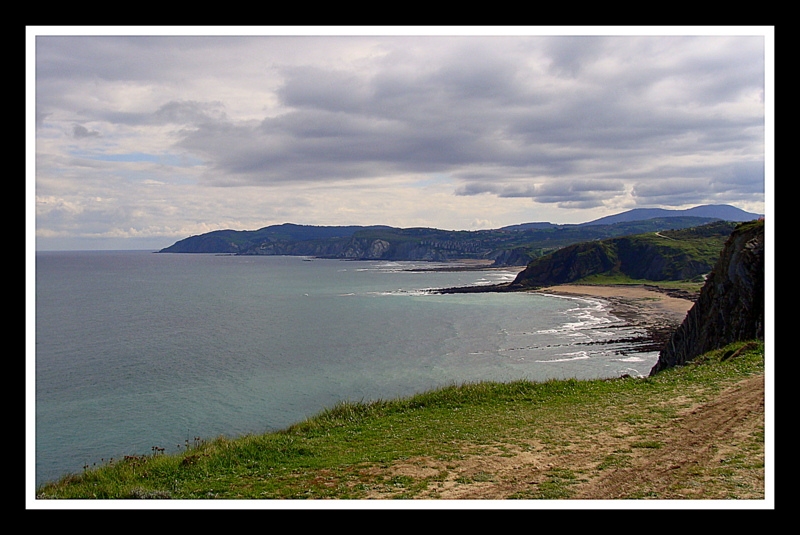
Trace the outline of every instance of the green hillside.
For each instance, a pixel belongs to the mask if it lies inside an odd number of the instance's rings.
[[[293,255],[340,259],[409,261],[448,261],[470,259],[491,260],[496,266],[525,265],[532,260],[571,244],[633,234],[691,227],[714,221],[709,218],[681,216],[598,225],[549,225],[543,228],[523,228],[468,231],[455,231],[430,228],[398,228],[383,226],[361,227],[321,227],[283,224],[252,231],[219,230],[181,240],[159,252],[165,253],[209,253],[251,255]]]
[[[711,271],[736,223],[719,221],[702,226],[675,230],[667,230],[581,243],[570,245],[530,262],[511,285],[515,290],[578,282],[671,281],[702,280],[702,276]]]

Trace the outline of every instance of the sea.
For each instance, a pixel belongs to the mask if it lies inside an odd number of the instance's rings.
[[[151,455],[155,448],[171,454],[198,440],[275,431],[312,416],[338,403],[393,399],[444,386],[484,381],[545,380],[556,378],[586,379],[649,374],[658,353],[642,351],[620,340],[644,335],[615,316],[601,299],[525,293],[438,294],[431,289],[512,281],[517,270],[435,270],[448,265],[425,262],[350,261],[302,257],[156,253],[152,251],[37,252],[35,258],[35,370],[31,388],[35,390],[35,408],[27,412],[35,421],[35,485],[130,455]]]

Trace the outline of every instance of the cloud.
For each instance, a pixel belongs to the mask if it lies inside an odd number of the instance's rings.
[[[242,188],[255,197],[298,198],[291,190],[334,185],[338,196],[326,199],[340,206],[360,206],[355,197],[388,184],[400,189],[439,176],[437,188],[449,188],[449,204],[462,207],[459,226],[468,227],[475,221],[503,219],[502,203],[533,202],[533,219],[570,219],[595,218],[617,207],[763,201],[765,157],[765,39],[761,35],[653,36],[369,36],[38,36],[36,60],[37,187],[43,198],[113,197],[92,192],[85,186],[113,182],[140,205],[141,221],[126,218],[137,229],[148,219],[164,218],[161,228],[175,228],[144,184],[163,184],[164,191],[208,208],[202,213],[188,204],[175,209],[199,219],[223,221],[223,198]],[[478,196],[502,201],[491,214],[467,213]],[[410,221],[407,213],[397,211],[378,223]],[[294,221],[312,224],[298,206]],[[404,199],[413,189],[385,193]],[[76,228],[91,209],[75,215]],[[255,210],[238,219],[257,221]],[[110,224],[114,217],[112,210],[102,212]],[[119,214],[127,213],[118,194]]]
[[[500,185],[489,183],[472,183],[457,189],[457,195],[475,195],[483,193],[489,193],[504,198],[530,198],[538,203],[555,204],[563,208],[589,208],[602,206],[604,201],[612,197],[624,194],[625,186],[623,182],[618,180],[560,180],[562,181],[543,182],[535,184],[504,184]]]
[[[73,129],[73,137],[77,139],[95,137],[99,137],[100,133],[96,131],[90,131],[85,127],[81,125],[75,125]]]
[[[763,162],[755,161],[712,166],[682,167],[662,170],[663,179],[636,182],[633,186],[631,194],[643,204],[653,204],[673,206],[681,206],[700,196],[710,202],[716,199],[724,199],[726,203],[742,201],[764,201],[764,184],[765,176]]]
[[[194,125],[210,122],[217,122],[226,120],[223,103],[217,101],[213,102],[181,101],[171,101],[160,106],[153,114],[154,121],[158,124]]]

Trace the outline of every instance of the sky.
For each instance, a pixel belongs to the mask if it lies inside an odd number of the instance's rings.
[[[774,37],[771,27],[649,28],[334,27],[176,28],[27,27],[27,237],[37,250],[112,249],[159,249],[185,237],[219,229],[253,230],[274,224],[363,225],[478,230],[535,221],[577,224],[635,208],[681,209],[703,204],[729,204],[754,213],[768,213],[772,183],[772,53]]]

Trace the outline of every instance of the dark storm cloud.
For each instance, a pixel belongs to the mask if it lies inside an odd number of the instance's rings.
[[[225,120],[224,107],[223,103],[217,102],[175,101],[171,101],[158,108],[153,115],[155,122],[160,123],[172,123],[182,125],[189,125],[214,121]]]
[[[365,113],[365,107],[371,100],[370,80],[361,74],[314,67],[299,67],[282,70],[286,80],[278,93],[285,105],[302,109],[349,113]]]
[[[139,82],[153,79],[180,81],[190,75],[195,76],[210,65],[224,65],[224,59],[218,63],[216,59],[227,49],[236,53],[251,40],[244,36],[72,36],[42,35],[37,38],[36,74],[37,82],[64,81],[80,79]]]
[[[763,199],[765,173],[763,161],[722,164],[714,166],[680,167],[667,167],[659,170],[659,177],[634,183],[632,195],[643,204],[683,205],[700,191],[710,199],[728,199],[724,202],[735,202],[744,200]]]
[[[578,208],[589,208],[602,205],[602,201],[610,194],[622,194],[625,189],[624,182],[617,180],[574,180],[564,179],[534,184],[500,185],[473,183],[465,185],[456,192],[461,195],[475,195],[483,193],[488,193],[507,198],[527,197],[534,198],[541,203],[553,203],[563,207]]]
[[[77,139],[97,137],[100,136],[100,133],[96,131],[90,131],[85,127],[81,125],[75,125],[73,128],[73,137]]]
[[[498,104],[490,104],[484,109],[469,106],[468,101],[476,97],[489,98],[486,80],[474,73],[466,75],[458,68],[463,80],[471,76],[476,79],[473,89],[452,79],[440,69],[430,76],[416,78],[412,84],[408,79],[394,80],[391,70],[369,76],[320,68],[292,68],[285,71],[285,81],[278,92],[282,104],[291,110],[276,117],[266,119],[258,126],[207,125],[186,136],[182,143],[183,147],[204,152],[216,165],[217,174],[247,174],[253,181],[375,177],[405,172],[431,172],[452,169],[475,162],[497,159],[496,148],[486,136],[487,116]],[[212,141],[218,128],[236,139],[236,143]],[[493,80],[492,86],[504,87]]]

